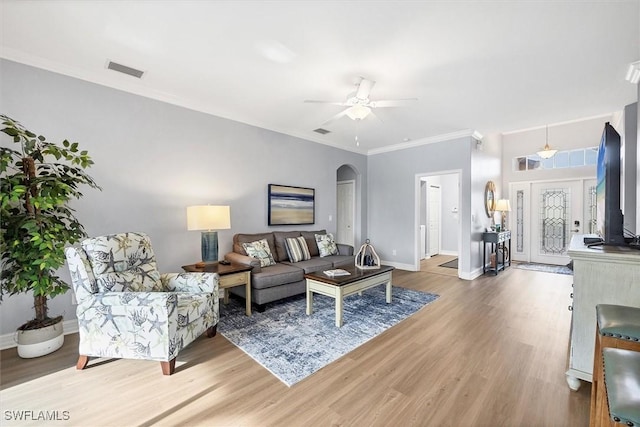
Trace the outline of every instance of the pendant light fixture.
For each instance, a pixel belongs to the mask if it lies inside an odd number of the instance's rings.
[[[548,141],[548,124],[546,127],[546,143],[543,150],[537,152],[537,155],[543,159],[549,159],[553,157],[557,152],[559,150],[551,149],[551,148]]]

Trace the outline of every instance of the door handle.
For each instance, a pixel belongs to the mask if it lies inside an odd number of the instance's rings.
[[[577,229],[573,229],[573,230],[570,231],[572,232],[578,232],[581,230]]]

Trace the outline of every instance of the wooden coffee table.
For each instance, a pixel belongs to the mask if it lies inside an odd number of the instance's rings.
[[[204,264],[204,267],[198,267],[196,264],[181,266],[185,272],[208,272],[217,273],[220,275],[218,288],[224,290],[224,303],[227,304],[229,300],[229,294],[228,289],[232,287],[245,285],[246,315],[251,316],[251,274],[252,267],[241,264],[235,264],[225,265],[217,263]]]
[[[311,316],[313,309],[313,293],[316,293],[331,297],[335,299],[335,323],[337,327],[341,327],[343,323],[343,301],[344,297],[351,295],[382,284],[386,285],[386,302],[391,304],[392,298],[392,287],[391,280],[393,267],[383,265],[379,269],[367,270],[360,270],[354,266],[344,267],[339,267],[351,273],[349,276],[343,276],[331,277],[326,275],[321,271],[305,275],[306,283],[306,314]]]

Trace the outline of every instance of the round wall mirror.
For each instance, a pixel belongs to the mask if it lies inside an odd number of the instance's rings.
[[[493,216],[495,209],[495,193],[496,189],[495,185],[493,181],[488,181],[485,187],[485,208],[487,216],[490,218]]]

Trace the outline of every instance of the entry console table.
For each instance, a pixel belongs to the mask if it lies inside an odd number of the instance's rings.
[[[592,382],[593,361],[595,342],[596,320],[596,304],[610,304],[640,307],[640,250],[624,247],[603,246],[588,248],[584,245],[584,235],[575,235],[572,239],[568,253],[573,261],[574,279],[572,297],[574,303],[568,307],[572,312],[572,321],[568,370],[566,374],[569,387],[577,391],[581,384],[580,380]]]
[[[487,272],[493,272],[497,275],[499,271],[511,265],[511,232],[508,230],[500,232],[487,232],[483,233],[483,274]],[[489,253],[489,259],[487,259],[487,244],[490,248]],[[490,259],[493,253],[495,257],[495,261],[492,263]],[[489,266],[487,264],[489,260]]]

